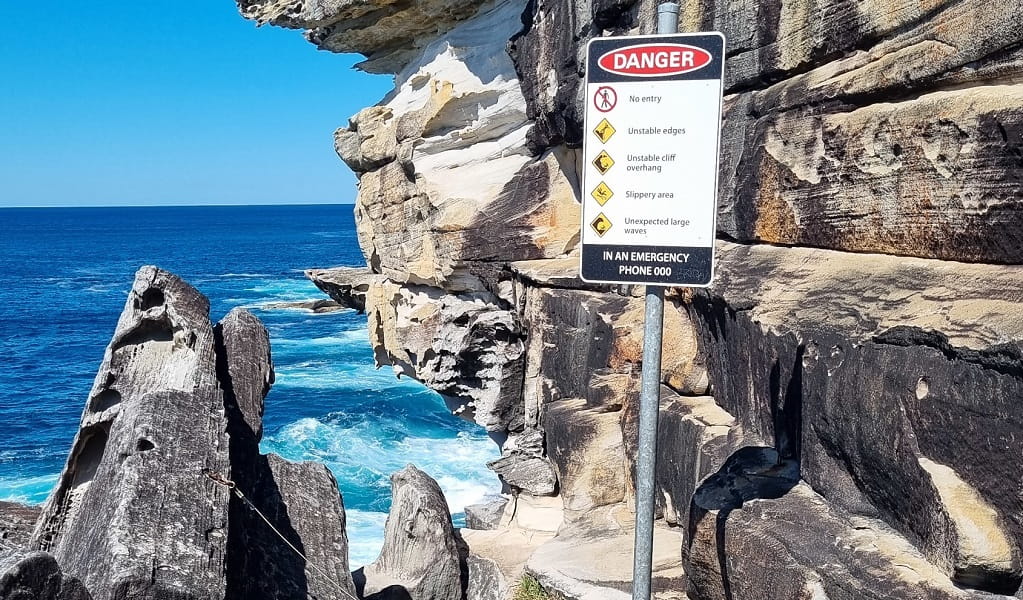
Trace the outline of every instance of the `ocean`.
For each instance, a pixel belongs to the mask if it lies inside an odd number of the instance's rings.
[[[497,447],[479,427],[450,415],[439,395],[410,379],[397,380],[389,368],[375,370],[364,317],[350,310],[321,314],[299,309],[274,309],[274,303],[326,298],[302,274],[303,268],[363,265],[350,204],[318,206],[251,206],[0,209],[0,354],[5,366],[0,372],[0,500],[39,504],[44,502],[65,462],[89,390],[138,266],[150,263],[180,275],[209,298],[214,322],[238,305],[250,309],[269,329],[277,379],[266,400],[264,450],[295,460],[314,460],[326,464],[337,478],[347,512],[352,568],[371,562],[380,550],[390,498],[389,474],[412,462],[438,480],[460,526],[463,507],[500,491],[500,483],[484,464],[499,455]]]

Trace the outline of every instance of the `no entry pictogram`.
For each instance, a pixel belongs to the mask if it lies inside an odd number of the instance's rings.
[[[614,89],[608,86],[601,86],[596,91],[593,98],[595,108],[602,112],[608,112],[616,106],[618,100],[617,95]]]

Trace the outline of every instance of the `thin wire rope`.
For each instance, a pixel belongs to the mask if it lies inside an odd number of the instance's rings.
[[[323,569],[311,561],[294,545],[281,533],[278,529],[238,488],[235,482],[225,479],[217,474],[206,472],[205,475],[213,481],[218,484],[228,488],[232,492],[263,520],[266,524],[284,543],[310,567],[318,573],[334,586],[345,596],[352,600],[360,600],[352,595],[338,582]]]

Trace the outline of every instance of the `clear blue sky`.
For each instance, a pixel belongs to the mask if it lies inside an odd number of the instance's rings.
[[[21,1],[5,12],[0,45],[0,206],[335,203],[354,200],[355,178],[333,153],[332,132],[361,108],[375,103],[391,88],[391,77],[372,76],[350,69],[361,57],[320,52],[296,31],[256,26],[240,17],[233,0],[183,0],[172,2],[102,1],[53,4]]]

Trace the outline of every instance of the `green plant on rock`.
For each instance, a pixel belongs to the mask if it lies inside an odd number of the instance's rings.
[[[512,600],[563,600],[560,595],[551,593],[545,590],[536,579],[528,575],[523,575],[516,587],[515,594]]]

